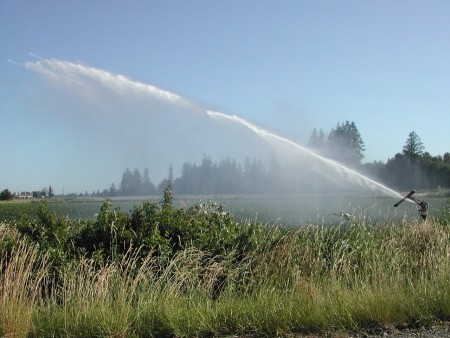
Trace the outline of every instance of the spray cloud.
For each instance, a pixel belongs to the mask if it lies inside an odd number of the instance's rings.
[[[90,166],[100,166],[98,172],[102,171],[100,163],[114,173],[113,179],[117,181],[117,175],[127,166],[148,166],[156,181],[165,175],[169,163],[179,169],[184,162],[195,161],[206,155],[211,155],[218,159],[229,156],[241,159],[246,156],[267,158],[274,155],[278,158],[303,163],[332,182],[357,185],[364,188],[378,191],[393,197],[402,197],[399,193],[355,171],[322,156],[290,140],[258,127],[239,117],[207,110],[174,93],[106,71],[78,63],[48,59],[39,59],[38,61],[24,63],[26,67],[44,76],[48,81],[49,86],[45,88],[45,95],[53,97],[48,107],[67,127],[67,133],[71,142],[78,142],[80,134],[88,138],[88,142],[80,144]],[[79,179],[83,181],[83,173],[78,169]],[[84,174],[88,175],[89,169]]]

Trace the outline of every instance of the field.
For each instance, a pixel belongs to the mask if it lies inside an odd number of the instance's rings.
[[[237,196],[180,196],[174,198],[174,205],[180,207],[188,207],[201,202],[212,200],[223,205],[226,210],[232,212],[239,220],[256,219],[262,222],[296,227],[307,222],[312,222],[316,224],[332,224],[342,220],[336,214],[343,212],[365,220],[377,222],[384,221],[399,221],[405,218],[412,219],[417,217],[417,207],[411,203],[404,203],[398,208],[394,208],[393,204],[398,201],[391,198],[384,198],[369,196],[364,197],[327,195],[321,196],[312,195],[302,196],[295,195],[281,196]],[[105,199],[93,198],[76,198],[66,199],[58,198],[48,202],[49,210],[57,216],[83,220],[94,219]],[[23,218],[30,219],[36,217],[40,206],[39,200],[29,200],[27,201],[14,201],[6,203],[0,203],[0,220],[13,220]],[[153,202],[158,201],[160,197],[136,197],[128,198],[123,197],[119,198],[111,198],[113,207],[129,213],[135,206],[147,201]],[[430,215],[440,216],[447,210],[450,203],[448,198],[424,197],[430,206]]]
[[[304,226],[289,227],[260,223],[260,212],[271,212],[277,205],[275,200],[267,197],[256,206],[253,198],[228,197],[225,204],[242,216],[237,218],[217,204],[185,199],[179,200],[166,193],[161,201],[69,201],[50,203],[0,203],[4,221],[0,222],[0,336],[181,337],[246,335],[265,336],[365,334],[387,332],[393,328],[415,328],[450,321],[450,217],[448,199],[427,199],[435,212],[425,223],[419,220],[413,205],[407,204],[398,219],[389,221],[391,200],[363,199],[365,205],[321,200],[320,207],[328,213],[353,211],[350,219],[317,217],[323,223],[283,221],[291,225],[300,223]],[[311,199],[286,197],[277,200],[283,207],[280,212],[294,211]],[[72,208],[85,220],[73,219]]]

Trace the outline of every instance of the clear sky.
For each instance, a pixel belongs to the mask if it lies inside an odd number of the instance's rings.
[[[46,90],[44,79],[30,69],[20,66],[29,61],[38,61],[30,52],[44,58],[84,64],[173,92],[205,108],[238,116],[300,143],[306,143],[313,128],[322,128],[327,134],[338,122],[355,121],[366,147],[365,161],[386,160],[401,151],[410,131],[415,131],[431,155],[441,155],[450,150],[450,1],[233,1],[113,1],[0,0],[0,189],[8,188],[12,191],[37,190],[52,183],[59,194],[65,185],[66,191],[81,192],[107,188],[111,182],[118,183],[126,167],[143,169],[144,163],[131,163],[124,160],[117,163],[96,164],[93,157],[78,149],[95,148],[98,138],[92,136],[95,130],[72,124],[82,145],[65,136],[71,120],[59,118],[51,108],[54,92]],[[76,100],[70,101],[72,110]]]

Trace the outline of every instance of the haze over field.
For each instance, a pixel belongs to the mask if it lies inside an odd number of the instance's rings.
[[[450,147],[448,134],[450,98],[447,91],[450,87],[448,3],[374,2],[353,1],[334,3],[320,1],[309,3],[291,1],[276,3],[260,1],[211,3],[206,1],[157,3],[151,2],[119,3],[82,1],[75,4],[4,0],[0,4],[0,118],[3,127],[0,136],[0,189],[7,188],[13,191],[38,190],[51,184],[57,193],[93,191],[117,183],[126,167],[149,168],[152,180],[156,183],[166,175],[170,162],[178,175],[182,162],[199,162],[205,154],[218,161],[224,157],[271,156],[272,149],[261,145],[261,140],[243,126],[208,117],[206,111],[217,111],[236,116],[293,141],[305,144],[314,127],[328,132],[338,121],[355,120],[366,146],[364,161],[385,160],[400,152],[409,132],[414,131],[420,136],[428,152],[434,155],[444,154]],[[40,56],[29,55],[30,50]]]
[[[87,170],[79,170],[80,175],[90,175],[89,163],[101,162],[117,170],[115,180],[130,163],[138,167],[148,166],[152,178],[158,182],[167,176],[170,163],[179,172],[183,163],[200,160],[204,156],[212,154],[219,159],[228,156],[233,156],[242,161],[246,156],[267,157],[268,151],[259,137],[247,131],[241,126],[227,123],[211,118],[205,109],[174,93],[115,74],[81,64],[56,60],[42,60],[34,62],[26,62],[26,67],[44,76],[47,81],[44,88],[40,88],[43,97],[52,97],[51,103],[40,101],[39,106],[45,105],[47,111],[65,127],[64,138],[77,146],[77,150],[86,155],[85,164]],[[84,140],[79,138],[81,129]]]
[[[81,129],[96,136],[95,149],[84,148],[85,153],[93,157],[92,162],[100,161],[106,163],[112,159],[117,162],[123,160],[133,163],[144,163],[152,159],[151,171],[161,175],[162,163],[170,163],[178,167],[191,159],[210,154],[224,158],[229,155],[242,161],[250,155],[265,162],[292,163],[299,169],[294,175],[304,177],[304,184],[315,179],[320,186],[320,179],[326,178],[326,184],[334,183],[362,185],[367,189],[381,190],[396,197],[400,197],[396,193],[290,140],[258,127],[239,117],[206,110],[173,93],[98,69],[79,64],[51,59],[25,63],[26,67],[42,75],[51,83],[44,89],[45,93],[53,92],[52,106],[47,108],[67,125],[74,126],[74,131]],[[76,132],[68,135],[76,143],[78,139]],[[68,102],[77,102],[73,107]],[[318,181],[316,174],[321,176]]]

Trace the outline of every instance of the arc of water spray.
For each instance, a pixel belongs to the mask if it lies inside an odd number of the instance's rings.
[[[369,178],[337,162],[322,156],[305,147],[302,146],[288,139],[266,130],[258,127],[255,125],[235,115],[228,115],[220,112],[216,112],[208,110],[207,114],[213,118],[218,119],[225,119],[233,121],[242,125],[249,129],[258,135],[264,138],[278,141],[290,146],[295,149],[299,150],[310,155],[328,165],[340,170],[341,172],[368,183],[372,187],[382,191],[393,197],[403,197],[401,194],[389,188],[384,185]]]
[[[183,104],[190,104],[186,99],[172,92],[158,88],[154,86],[137,81],[134,81],[122,75],[115,74],[110,72],[86,65],[80,63],[76,63],[54,59],[44,59],[32,53],[29,54],[40,61],[31,62],[27,62],[23,65],[27,68],[44,75],[56,81],[71,83],[77,83],[70,75],[79,74],[99,81],[110,87],[113,87],[117,89],[124,88],[136,89],[168,101],[172,103]]]
[[[116,86],[119,88],[127,87],[143,91],[173,104],[195,106],[196,105],[184,98],[176,94],[144,83],[131,80],[124,76],[81,64],[53,59],[43,59],[33,54],[30,54],[40,60],[35,62],[26,62],[25,67],[42,74],[57,81],[71,83],[69,75],[80,74],[89,78],[94,78],[110,86]],[[261,128],[235,115],[229,115],[199,108],[210,117],[214,119],[230,120],[231,121],[245,127],[263,138],[280,142],[309,155],[319,160],[323,163],[337,170],[343,176],[347,175],[351,177],[358,183],[364,182],[367,186],[380,191],[390,196],[402,199],[403,195],[341,164],[318,154],[309,149],[298,144],[288,139]]]

